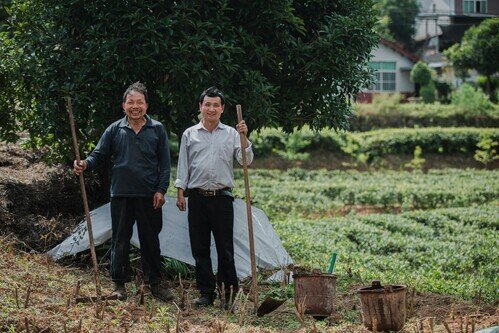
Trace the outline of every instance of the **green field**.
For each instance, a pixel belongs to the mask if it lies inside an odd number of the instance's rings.
[[[354,281],[367,283],[373,279],[380,279],[385,283],[398,283],[407,284],[420,290],[452,295],[465,299],[481,299],[491,303],[498,298],[499,277],[499,258],[497,250],[499,246],[499,208],[497,201],[499,190],[499,172],[482,170],[459,170],[449,169],[432,171],[426,174],[405,172],[307,171],[299,169],[292,169],[287,171],[267,170],[249,170],[253,204],[266,212],[288,251],[297,264],[311,268],[318,267],[326,271],[332,251],[338,253],[336,272],[345,285]],[[349,205],[364,206],[374,206],[382,214],[359,215],[353,212],[341,217],[342,208]],[[241,170],[236,170],[236,195],[242,197],[244,193]],[[397,207],[401,214],[385,213],[393,210]]]

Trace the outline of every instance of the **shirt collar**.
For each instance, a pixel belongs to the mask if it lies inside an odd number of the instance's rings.
[[[127,118],[126,114],[120,121],[119,123],[119,127],[130,127]],[[146,121],[145,126],[152,126],[152,121],[150,117],[146,114],[145,117]]]
[[[197,125],[194,126],[196,130],[200,130],[202,129],[206,131],[208,131],[205,127],[201,120]],[[219,122],[215,130],[224,130],[227,126],[219,121]]]

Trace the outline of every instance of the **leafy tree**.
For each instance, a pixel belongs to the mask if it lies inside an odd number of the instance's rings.
[[[491,81],[493,76],[499,72],[499,63],[496,58],[499,52],[499,18],[491,18],[483,21],[479,26],[472,27],[465,32],[460,44],[455,44],[445,51],[445,55],[453,62],[453,66],[460,71],[472,69],[476,70],[487,78],[487,92],[490,98],[495,98],[492,88]]]
[[[378,26],[378,30],[385,39],[394,39],[400,42],[408,49],[413,49],[414,46],[412,37],[415,33],[415,19],[419,12],[419,4],[417,0],[378,0],[375,7],[379,10],[380,20]]]
[[[216,85],[226,93],[227,103],[224,122],[235,124],[234,104],[242,104],[245,117],[251,130],[267,126],[280,126],[288,131],[308,123],[314,130],[325,127],[346,128],[351,114],[350,101],[360,89],[370,83],[371,78],[367,66],[371,49],[377,42],[373,29],[376,19],[371,0],[234,1],[227,0],[143,1],[58,0],[13,0],[8,30],[0,36],[0,56],[6,60],[5,66],[9,81],[15,89],[13,118],[20,128],[29,131],[32,144],[49,145],[55,157],[72,159],[64,96],[72,96],[76,120],[85,150],[91,149],[106,126],[121,115],[120,101],[125,87],[136,80],[146,83],[150,92],[150,111],[166,124],[169,130],[179,134],[197,119],[197,97],[207,86]]]

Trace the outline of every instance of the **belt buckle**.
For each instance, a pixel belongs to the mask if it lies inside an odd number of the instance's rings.
[[[203,195],[206,196],[215,196],[216,194],[216,190],[205,190],[207,191],[203,191]]]

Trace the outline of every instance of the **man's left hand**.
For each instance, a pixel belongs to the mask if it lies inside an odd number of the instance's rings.
[[[153,198],[153,207],[154,209],[158,209],[162,207],[164,205],[165,201],[164,195],[162,193],[158,192],[156,192]]]

